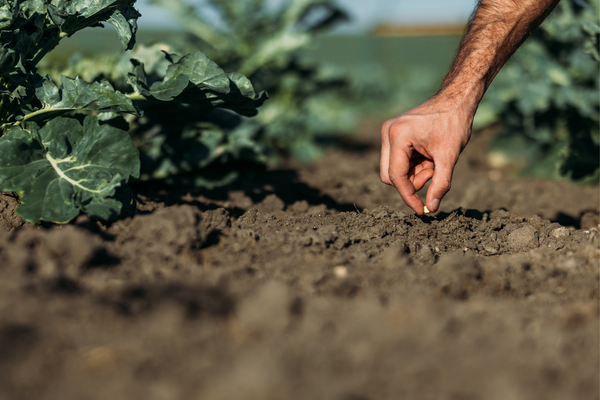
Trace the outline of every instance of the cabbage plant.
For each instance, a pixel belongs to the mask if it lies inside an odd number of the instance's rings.
[[[126,90],[117,90],[109,81],[102,79],[87,81],[79,77],[62,76],[55,80],[38,72],[38,64],[64,39],[83,29],[101,27],[105,22],[116,29],[124,51],[132,49],[135,41],[139,13],[133,6],[136,0],[1,0],[0,5],[0,121],[1,125],[0,150],[0,192],[16,192],[21,202],[16,212],[29,222],[49,221],[64,224],[83,212],[94,218],[106,220],[133,213],[133,196],[126,182],[140,176],[140,154],[128,132],[129,126],[120,115],[142,116],[143,112],[139,104],[146,102],[185,105],[190,112],[205,112],[213,108],[227,109],[241,115],[253,116],[266,98],[266,93],[256,94],[248,79],[237,73],[227,73],[199,50],[182,57],[168,53],[163,54],[164,73],[159,79],[150,75],[141,61],[130,59]]]

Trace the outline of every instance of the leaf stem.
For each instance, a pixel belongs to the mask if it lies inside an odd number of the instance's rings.
[[[133,101],[140,100],[147,100],[149,99],[145,96],[139,93],[133,93],[129,94],[124,95],[128,98]]]
[[[0,119],[2,116],[2,114],[5,102],[6,96],[4,95],[2,95],[2,99],[0,101]]]
[[[78,109],[76,108],[55,108],[49,107],[47,108],[43,108],[34,112],[31,113],[24,116],[22,120],[18,121],[13,125],[18,126],[19,126],[23,123],[32,118],[36,117],[36,116],[51,112],[60,110],[61,111],[73,111]]]
[[[68,36],[69,35],[65,32],[60,32],[59,35],[55,36],[48,44],[48,45],[41,49],[40,50],[36,55],[32,61],[33,64],[36,65],[43,59],[45,55],[56,47],[62,39]]]
[[[46,153],[46,157],[49,162],[56,172],[60,177],[68,182],[72,185],[79,188],[92,193],[100,194],[105,192],[105,190],[94,190],[86,187],[82,185],[78,182],[70,178],[59,168],[58,163],[61,162],[56,160],[48,153]]]

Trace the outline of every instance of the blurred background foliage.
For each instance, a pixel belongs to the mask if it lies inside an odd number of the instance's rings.
[[[366,118],[385,120],[411,108],[436,93],[460,40],[460,27],[449,32],[402,29],[388,36],[375,29],[372,34],[328,34],[331,27],[346,21],[346,13],[332,0],[286,0],[273,7],[260,0],[151,0],[162,8],[184,29],[175,32],[139,31],[137,48],[125,54],[106,46],[110,32],[69,39],[47,69],[90,80],[106,78],[118,88],[127,88],[127,73],[132,70],[131,57],[143,62],[152,80],[160,81],[166,68],[165,54],[181,54],[200,49],[227,71],[238,71],[248,76],[258,91],[267,90],[269,97],[255,118],[240,117],[224,110],[207,111],[184,105],[144,104],[145,117],[128,119],[132,127],[130,132],[142,155],[142,178],[205,186],[221,185],[235,179],[249,165],[276,165],[289,156],[301,162],[312,161],[357,129],[360,121]],[[501,132],[492,142],[488,159],[494,167],[510,166],[514,171],[543,177],[598,182],[598,31],[598,0],[563,0],[553,14],[534,34],[501,71],[484,98],[475,120],[475,129],[493,125]]]
[[[498,121],[501,125],[501,133],[492,140],[488,160],[492,166],[501,167],[512,164],[520,169],[522,173],[546,178],[571,180],[586,183],[598,182],[599,158],[599,108],[600,104],[598,38],[600,31],[600,9],[598,0],[562,0],[551,15],[507,64],[493,82],[480,107],[475,124],[478,128]]]

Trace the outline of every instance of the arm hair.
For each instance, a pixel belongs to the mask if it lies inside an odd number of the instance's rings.
[[[551,12],[560,0],[480,0],[470,19],[458,50],[449,71],[442,84],[438,95],[443,94],[458,101],[465,100],[468,107],[473,107],[473,113],[485,92],[501,68],[520,46]]]

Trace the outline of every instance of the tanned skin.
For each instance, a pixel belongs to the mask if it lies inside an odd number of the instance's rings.
[[[382,182],[395,186],[405,203],[419,215],[424,214],[424,204],[416,193],[432,178],[425,203],[429,211],[434,212],[439,209],[440,201],[450,189],[453,171],[460,154],[465,147],[471,135],[473,119],[477,108],[485,92],[500,69],[525,40],[541,23],[555,7],[559,0],[481,0],[473,15],[454,61],[438,93],[421,105],[384,123],[381,130],[382,144],[380,166],[380,175]]]

